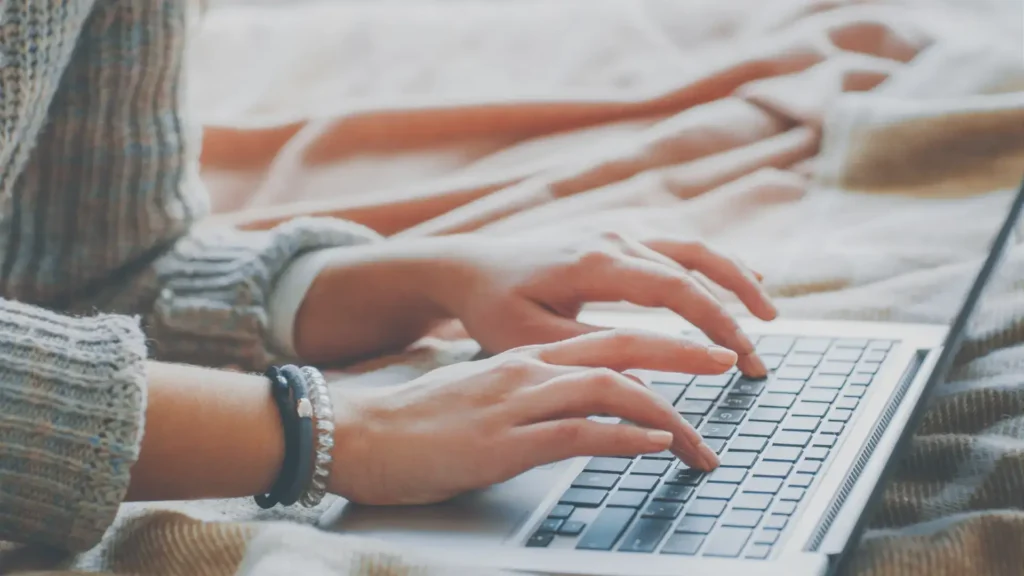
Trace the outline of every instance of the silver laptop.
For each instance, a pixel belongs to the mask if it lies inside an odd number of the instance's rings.
[[[678,373],[638,373],[701,431],[708,444],[719,452],[722,466],[707,475],[688,468],[668,453],[631,458],[579,458],[533,470],[507,482],[439,505],[412,507],[365,507],[339,502],[321,517],[321,528],[391,540],[418,552],[450,563],[458,574],[472,574],[484,567],[535,574],[641,576],[749,574],[821,575],[840,572],[857,545],[894,463],[920,421],[929,395],[945,377],[962,341],[964,329],[1012,233],[1024,200],[1023,184],[953,325],[943,326],[834,321],[751,323],[744,326],[756,339],[758,352],[772,370],[768,378],[754,381],[736,373],[700,377]],[[662,311],[587,311],[581,320],[598,325],[678,333],[694,330],[677,317]]]

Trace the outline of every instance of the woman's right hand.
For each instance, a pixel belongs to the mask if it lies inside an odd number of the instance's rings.
[[[534,467],[578,456],[630,456],[669,449],[690,466],[708,471],[719,464],[716,455],[671,404],[622,370],[643,369],[704,374],[724,373],[736,363],[736,354],[728,349],[652,333],[609,330],[550,344],[519,348],[485,360],[463,363],[439,369],[403,385],[381,389],[334,389],[336,427],[330,490],[352,501],[367,504],[423,504],[443,501],[460,493],[508,480]],[[634,424],[590,420],[595,415],[618,417]]]

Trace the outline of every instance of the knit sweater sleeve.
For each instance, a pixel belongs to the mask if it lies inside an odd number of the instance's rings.
[[[0,3],[0,539],[40,543],[78,551],[99,542],[125,495],[140,446],[146,407],[145,359],[150,358],[257,370],[281,355],[269,342],[267,305],[281,271],[298,255],[320,248],[375,241],[377,234],[355,224],[329,219],[295,220],[270,231],[252,232],[206,227],[208,203],[198,172],[200,135],[185,106],[183,59],[190,2],[155,0],[23,0]]]

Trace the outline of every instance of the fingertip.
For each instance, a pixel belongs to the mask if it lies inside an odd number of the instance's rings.
[[[754,378],[765,378],[768,374],[768,370],[761,358],[755,352],[741,356],[736,364],[744,375]]]

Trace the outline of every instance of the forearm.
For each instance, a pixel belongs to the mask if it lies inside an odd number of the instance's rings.
[[[127,499],[135,501],[243,497],[267,492],[280,470],[284,452],[282,425],[266,379],[260,376],[188,366],[148,362],[147,366],[148,396],[142,445],[138,460],[132,470]]]

